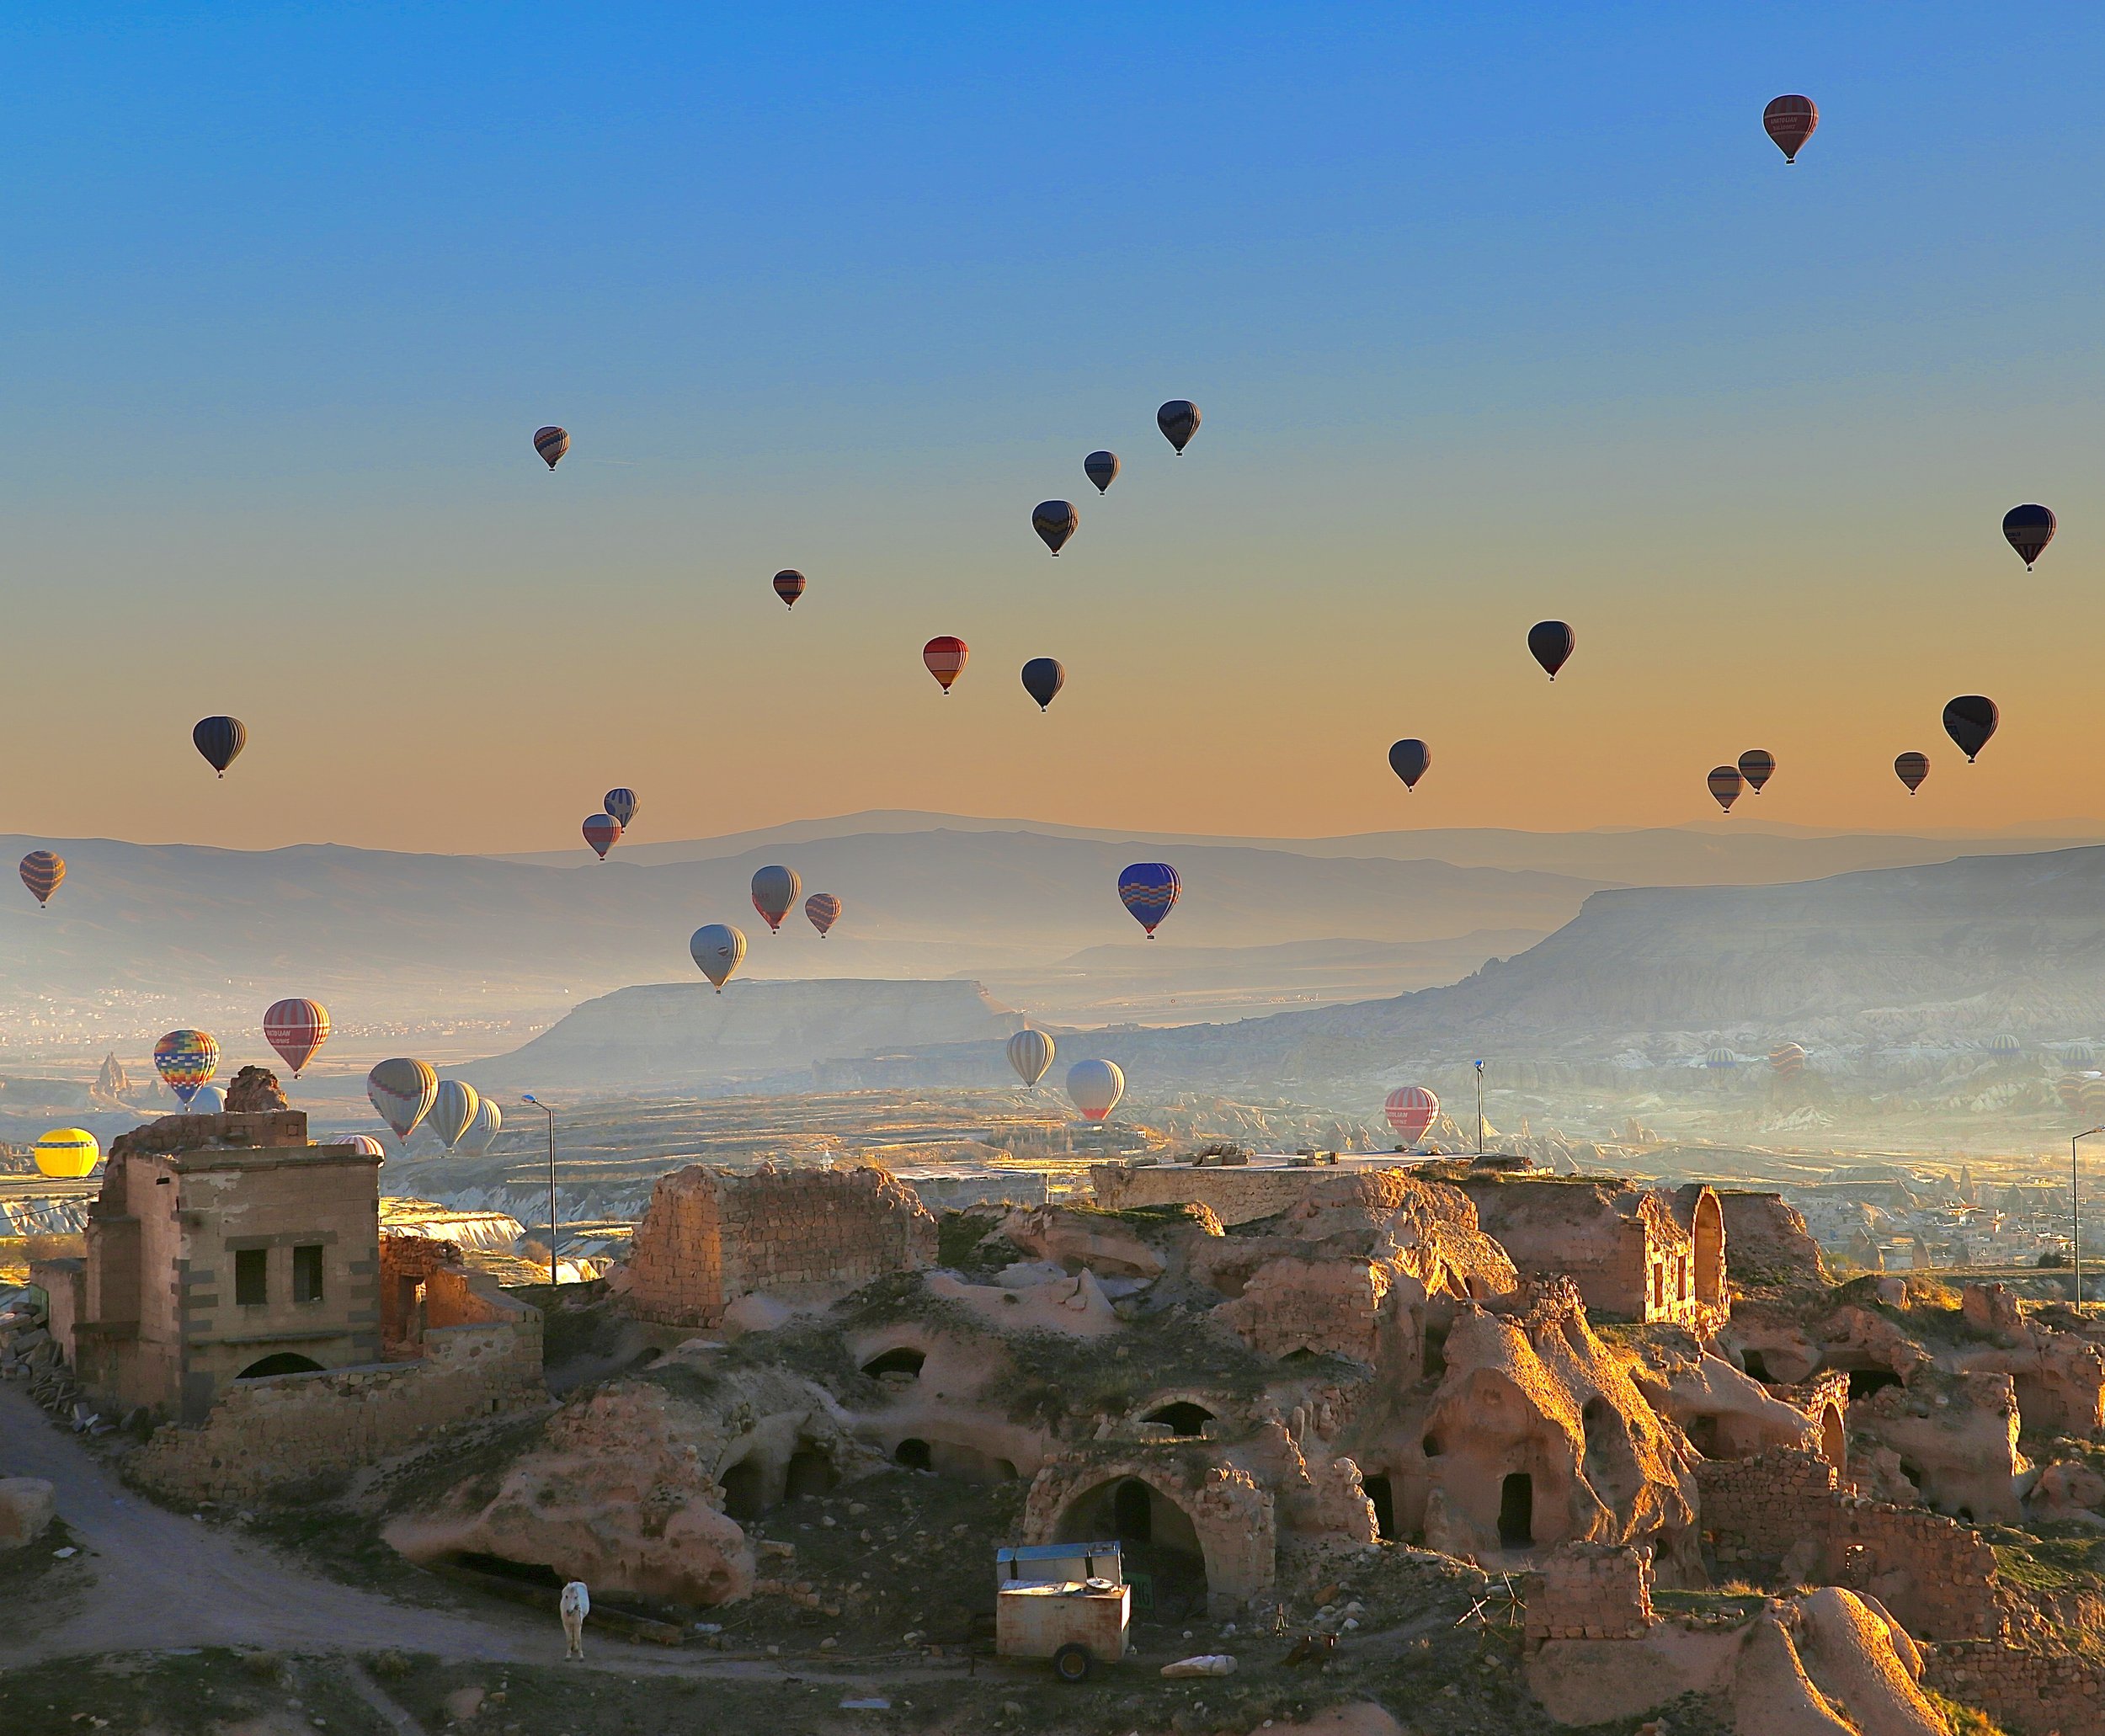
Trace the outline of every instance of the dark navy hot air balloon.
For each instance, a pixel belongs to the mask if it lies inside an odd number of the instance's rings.
[[[1774,773],[1777,763],[1773,754],[1765,750],[1745,751],[1738,757],[1737,768],[1750,788],[1758,796]]]
[[[1910,751],[1898,755],[1894,763],[1894,772],[1913,796],[1930,773],[1930,761],[1926,754]]]
[[[1575,647],[1575,633],[1567,623],[1557,620],[1547,620],[1537,623],[1528,631],[1527,643],[1530,652],[1544,669],[1552,681],[1568,661]]]
[[[245,746],[248,733],[244,725],[237,719],[223,716],[204,718],[193,727],[193,741],[198,751],[221,776]]]
[[[1708,788],[1723,810],[1729,813],[1733,805],[1742,791],[1745,781],[1740,771],[1734,765],[1720,765],[1713,769],[1708,775]]]
[[[604,811],[616,820],[625,832],[630,827],[639,807],[639,799],[632,789],[619,787],[607,791],[604,802]]]
[[[1021,668],[1021,682],[1027,693],[1044,711],[1064,685],[1064,671],[1061,663],[1052,658],[1040,657],[1031,659]]]
[[[1766,131],[1787,157],[1787,162],[1794,162],[1796,154],[1815,132],[1820,120],[1817,107],[1810,99],[1799,94],[1786,94],[1772,99],[1765,108],[1763,120]]]
[[[1429,769],[1431,763],[1430,748],[1425,742],[1417,738],[1405,738],[1394,743],[1388,752],[1388,763],[1394,774],[1410,789],[1415,790],[1415,785]]]
[[[1972,762],[1997,730],[2000,711],[1993,700],[1983,695],[1963,695],[1952,700],[1943,710],[1943,724],[1948,734]]]
[[[2029,569],[2055,535],[2058,522],[2052,511],[2038,504],[2022,504],[2009,510],[2002,522],[2003,535]]]
[[[792,608],[807,588],[807,579],[801,571],[794,569],[784,569],[777,572],[772,581],[773,588],[786,606]]]
[[[1084,477],[1103,494],[1120,472],[1121,461],[1116,454],[1106,450],[1100,450],[1088,454],[1084,461]]]
[[[1159,427],[1180,456],[1197,430],[1202,418],[1198,406],[1188,400],[1177,399],[1167,402],[1159,408],[1157,418]]]
[[[1117,889],[1122,901],[1152,940],[1155,930],[1176,903],[1180,892],[1180,878],[1172,865],[1159,862],[1131,864],[1120,873]]]
[[[1034,509],[1031,516],[1032,527],[1056,557],[1079,527],[1079,512],[1072,503],[1063,500],[1048,500],[1041,503]]]

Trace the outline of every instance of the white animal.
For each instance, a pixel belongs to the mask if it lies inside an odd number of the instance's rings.
[[[589,1612],[590,1602],[588,1588],[583,1581],[573,1580],[564,1584],[560,1599],[561,1616],[568,1643],[567,1659],[583,1659],[582,1633],[584,1623]]]

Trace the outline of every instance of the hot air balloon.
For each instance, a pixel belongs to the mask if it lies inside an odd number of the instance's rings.
[[[1930,763],[1927,756],[1917,752],[1905,752],[1897,756],[1894,763],[1894,772],[1912,796],[1926,779],[1930,770]]]
[[[502,1130],[503,1116],[498,1105],[486,1095],[479,1099],[475,1118],[456,1148],[466,1156],[480,1157],[487,1154]]]
[[[1708,788],[1723,810],[1728,812],[1742,791],[1745,781],[1737,768],[1732,765],[1719,765],[1708,774]]]
[[[796,569],[782,569],[775,573],[772,581],[773,588],[787,607],[792,608],[807,588],[807,579],[802,572]]]
[[[1161,431],[1180,456],[1196,432],[1202,419],[1199,407],[1190,400],[1176,399],[1164,403],[1158,411],[1157,420]]]
[[[394,1057],[380,1062],[369,1074],[368,1095],[376,1111],[405,1146],[409,1137],[433,1107],[439,1092],[439,1081],[434,1069],[426,1062],[410,1057]]]
[[[2058,525],[2054,514],[2042,505],[2029,503],[2013,508],[2006,514],[2002,522],[2003,534],[2029,570],[2054,535]]]
[[[1765,750],[1756,749],[1745,752],[1739,756],[1737,767],[1748,785],[1757,796],[1774,773],[1777,763],[1773,754]]]
[[[697,929],[690,939],[690,955],[720,994],[723,985],[746,956],[747,940],[741,931],[727,924],[711,924]]]
[[[772,933],[779,932],[781,922],[795,904],[801,892],[801,880],[795,871],[780,865],[760,867],[754,875],[751,885],[751,899],[755,908],[767,922]]]
[[[360,1133],[340,1136],[328,1142],[339,1146],[347,1147],[372,1157],[384,1158],[386,1151],[381,1142],[372,1136]]]
[[[600,860],[604,861],[609,851],[622,835],[622,824],[610,813],[600,812],[588,817],[582,824],[582,833],[589,846],[594,849]]]
[[[540,428],[532,438],[535,449],[542,458],[552,472],[569,449],[569,437],[566,429],[552,425]]]
[[[1118,892],[1121,900],[1152,940],[1155,930],[1176,903],[1180,892],[1180,880],[1175,868],[1165,863],[1135,863],[1122,870],[1118,878]]]
[[[2021,1041],[2016,1036],[2007,1033],[1991,1036],[1984,1046],[1991,1053],[2004,1057],[2016,1056],[2022,1052]]]
[[[2064,1046],[2061,1052],[2063,1059],[2070,1065],[2080,1068],[2092,1068],[2096,1064],[2097,1052],[2089,1044],[2078,1042]]]
[[[639,800],[632,790],[622,787],[609,791],[604,798],[603,811],[614,819],[625,833],[630,827],[640,807]]]
[[[156,1045],[153,1061],[162,1078],[187,1108],[197,1089],[216,1074],[221,1051],[215,1039],[202,1030],[185,1028],[166,1033]]]
[[[1557,620],[1547,620],[1537,623],[1528,631],[1527,643],[1529,651],[1553,681],[1571,656],[1575,647],[1575,633],[1567,623]]]
[[[37,849],[22,858],[19,871],[22,881],[37,899],[40,907],[44,906],[65,878],[66,865],[63,859],[49,850]]]
[[[2087,1080],[2081,1099],[2081,1109],[2086,1120],[2094,1123],[2105,1122],[2105,1079]]]
[[[1125,1081],[1122,1072],[1114,1063],[1099,1058],[1081,1061],[1068,1070],[1066,1084],[1069,1098],[1089,1121],[1101,1122],[1122,1097]]]
[[[454,1150],[474,1122],[480,1108],[480,1095],[466,1083],[456,1079],[440,1080],[429,1116],[429,1125],[449,1150]]]
[[[1106,492],[1120,472],[1121,465],[1117,455],[1108,450],[1100,450],[1088,454],[1084,461],[1085,477],[1098,488],[1100,494]]]
[[[968,658],[968,648],[962,640],[951,636],[940,636],[927,642],[923,652],[925,664],[946,695],[965,667]]]
[[[1422,1139],[1440,1113],[1439,1100],[1432,1091],[1422,1086],[1412,1085],[1390,1091],[1385,1100],[1383,1112],[1389,1124],[1406,1146],[1414,1145]]]
[[[1732,1049],[1724,1046],[1715,1046],[1708,1051],[1705,1058],[1705,1067],[1715,1070],[1726,1070],[1735,1068],[1738,1066],[1738,1056]]]
[[[1418,738],[1404,738],[1394,743],[1388,752],[1388,763],[1394,774],[1412,791],[1431,766],[1430,748],[1425,742]]]
[[[1056,557],[1079,526],[1079,512],[1073,503],[1064,500],[1048,500],[1041,503],[1034,509],[1031,516],[1032,527]]]
[[[804,908],[806,915],[822,939],[825,938],[833,925],[838,921],[844,908],[839,897],[828,893],[814,893],[805,900]]]
[[[88,1176],[101,1156],[99,1142],[92,1132],[77,1127],[52,1128],[36,1139],[33,1155],[39,1174],[51,1179],[78,1179]]]
[[[2000,711],[1993,700],[1983,695],[1961,695],[1949,701],[1943,710],[1943,724],[1948,734],[1966,755],[1970,764],[1997,730]]]
[[[2065,1109],[2073,1114],[2080,1110],[2086,1089],[2092,1082],[2081,1073],[2072,1073],[2062,1076],[2056,1081],[2056,1093]]]
[[[1810,99],[1799,94],[1786,94],[1772,99],[1765,108],[1762,122],[1769,136],[1786,155],[1787,163],[1794,163],[1796,153],[1811,136],[1820,122],[1817,107]]]
[[[264,1011],[263,1027],[266,1040],[296,1078],[329,1036],[332,1026],[328,1011],[317,1002],[303,998],[287,998],[275,1002]]]
[[[1055,1057],[1055,1044],[1050,1035],[1028,1027],[1012,1035],[1005,1048],[1009,1062],[1026,1086],[1035,1087],[1047,1072]]]
[[[1808,1059],[1807,1050],[1794,1041],[1785,1041],[1771,1050],[1768,1058],[1772,1068],[1780,1076],[1787,1078],[1794,1078],[1801,1073]]]
[[[1064,684],[1063,666],[1053,658],[1040,657],[1031,659],[1021,668],[1021,681],[1028,695],[1045,711]]]
[[[226,1094],[224,1088],[216,1084],[206,1084],[197,1087],[187,1107],[189,1113],[207,1116],[224,1114],[226,1105]]]
[[[204,718],[194,727],[193,739],[196,748],[221,776],[245,746],[248,733],[244,725],[237,719],[223,716]]]

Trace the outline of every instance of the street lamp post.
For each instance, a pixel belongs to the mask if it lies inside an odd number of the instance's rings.
[[[525,1094],[524,1100],[545,1114],[547,1118],[547,1158],[550,1209],[549,1243],[550,1280],[552,1289],[559,1285],[557,1262],[557,1208],[554,1155],[554,1113],[552,1108],[541,1102],[533,1094]]]
[[[2105,1132],[2105,1124],[2078,1133],[2071,1137],[2071,1163],[2070,1180],[2071,1199],[2072,1261],[2074,1275],[2074,1305],[2080,1317],[2083,1303],[2081,1276],[2080,1204],[2077,1169],[2077,1144],[2080,1140]]]
[[[1480,1058],[1474,1062],[1476,1088],[1476,1155],[1480,1158],[1484,1153],[1484,1116],[1483,1100],[1484,1062]]]

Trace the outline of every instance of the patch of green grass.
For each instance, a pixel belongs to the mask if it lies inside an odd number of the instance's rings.
[[[2054,1593],[2077,1590],[2101,1591],[2101,1569],[2105,1569],[2105,1543],[2095,1529],[2077,1526],[2059,1526],[2044,1528],[2054,1535],[2037,1535],[2000,1526],[1986,1532],[1996,1558],[2000,1576],[2009,1584],[2028,1591]]]

